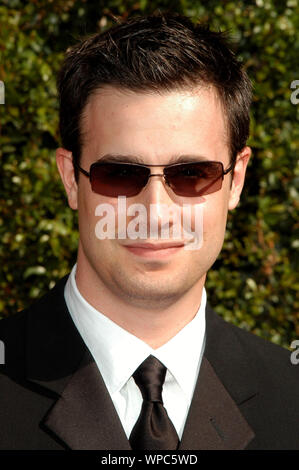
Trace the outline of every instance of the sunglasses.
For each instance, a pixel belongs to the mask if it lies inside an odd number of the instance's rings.
[[[233,164],[225,170],[222,163],[217,161],[205,161],[185,163],[170,164],[164,166],[162,174],[151,173],[150,167],[160,167],[164,165],[145,165],[136,163],[118,162],[103,162],[99,161],[92,164],[89,172],[80,167],[75,161],[74,166],[81,172],[90,179],[92,191],[98,194],[110,197],[115,197],[122,196],[131,197],[140,193],[143,188],[147,185],[150,177],[157,176],[163,176],[165,182],[172,190],[176,195],[188,197],[204,196],[215,192],[221,189],[224,176],[230,172],[233,168]]]

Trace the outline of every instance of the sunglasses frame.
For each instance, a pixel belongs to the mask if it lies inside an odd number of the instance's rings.
[[[83,174],[88,177],[91,184],[91,175],[92,167],[97,166],[97,167],[102,165],[109,164],[137,166],[145,168],[158,167],[163,167],[163,173],[155,174],[154,173],[149,175],[146,185],[141,188],[138,194],[145,188],[148,183],[150,177],[155,176],[162,176],[164,180],[165,184],[169,186],[176,195],[175,191],[171,187],[167,180],[167,175],[165,175],[164,169],[170,167],[190,165],[200,163],[214,163],[221,164],[222,169],[222,173],[219,177],[221,177],[223,181],[225,175],[232,171],[235,165],[235,161],[224,171],[223,163],[218,161],[211,161],[207,160],[197,161],[193,161],[181,163],[168,164],[164,165],[152,164],[146,164],[148,165],[132,162],[126,162],[116,161],[118,162],[110,161],[104,161],[106,162],[97,161],[91,164],[89,172],[85,170],[78,164],[73,160],[73,165]],[[187,196],[190,197],[197,197],[196,196]],[[218,190],[214,191],[217,192]]]

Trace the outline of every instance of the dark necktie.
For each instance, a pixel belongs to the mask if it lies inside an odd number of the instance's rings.
[[[137,421],[134,426],[129,439],[131,446],[133,450],[176,450],[179,442],[178,436],[173,424],[169,418],[166,410],[163,405],[162,396],[162,390],[167,368],[157,359],[150,355],[139,367],[134,373],[133,377],[142,394],[143,400],[141,412]]]

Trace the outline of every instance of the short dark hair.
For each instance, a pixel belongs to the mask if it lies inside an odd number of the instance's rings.
[[[80,131],[81,117],[88,100],[95,91],[106,85],[138,92],[154,91],[158,93],[189,88],[202,84],[211,85],[217,90],[227,122],[228,137],[231,163],[235,161],[237,153],[245,146],[249,135],[249,111],[251,100],[251,83],[240,62],[232,51],[225,33],[211,31],[208,25],[196,24],[186,17],[175,13],[160,13],[152,15],[132,17],[102,33],[95,34],[83,40],[68,50],[57,80],[60,103],[60,131],[63,147],[73,152],[73,159],[79,163],[81,153],[82,137]]]

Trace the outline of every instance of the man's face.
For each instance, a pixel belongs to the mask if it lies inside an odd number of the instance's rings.
[[[99,218],[94,213],[99,204],[108,203],[113,205],[117,215],[117,199],[93,193],[88,179],[80,173],[78,186],[74,180],[70,163],[61,171],[71,207],[78,210],[80,239],[78,258],[78,267],[99,286],[99,291],[103,286],[120,299],[132,305],[145,308],[158,308],[170,305],[186,294],[191,289],[200,292],[205,280],[206,273],[218,256],[223,243],[228,209],[232,209],[237,205],[242,188],[250,150],[247,146],[238,157],[240,161],[236,165],[233,182],[231,174],[224,176],[221,190],[203,197],[184,197],[175,195],[160,176],[151,177],[146,187],[137,195],[126,199],[127,206],[136,203],[143,204],[150,214],[150,204],[156,205],[157,213],[162,205],[178,208],[185,204],[201,204],[203,212],[203,242],[200,249],[185,250],[183,246],[170,250],[132,250],[127,246],[141,242],[167,242],[167,240],[151,240],[109,239],[99,240],[94,231]],[[212,88],[199,88],[195,91],[175,91],[159,95],[129,92],[111,87],[106,87],[93,95],[86,106],[82,123],[83,139],[81,166],[89,172],[90,165],[107,154],[123,155],[126,162],[137,157],[145,164],[165,165],[169,163],[176,163],[180,156],[190,156],[190,161],[199,160],[221,161],[225,169],[229,167],[229,145],[225,120],[219,99]],[[162,173],[162,168],[152,168],[152,173]],[[180,242],[186,242],[182,236]]]

